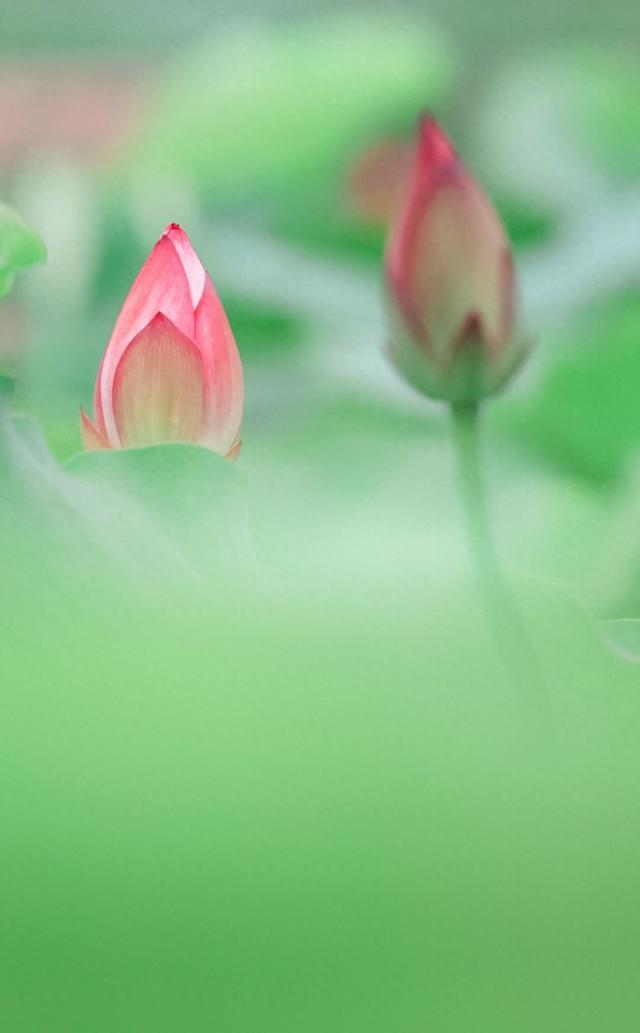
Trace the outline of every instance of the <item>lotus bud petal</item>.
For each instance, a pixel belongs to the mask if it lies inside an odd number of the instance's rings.
[[[81,433],[85,450],[137,447],[164,442],[194,442],[235,459],[239,449],[243,401],[243,379],[241,362],[229,323],[211,280],[183,230],[174,223],[167,228],[137,276],[117,320],[99,369],[94,392],[94,422],[81,410]]]
[[[390,349],[391,359],[408,381],[425,394],[457,404],[473,404],[498,390],[521,363],[526,353],[526,343],[516,326],[516,289],[510,245],[501,222],[490,201],[466,169],[445,134],[431,117],[422,120],[413,165],[404,189],[399,212],[391,228],[386,253],[386,275],[391,324]]]

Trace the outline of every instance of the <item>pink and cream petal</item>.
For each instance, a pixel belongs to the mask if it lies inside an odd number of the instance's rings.
[[[503,324],[503,256],[508,245],[500,223],[492,207],[472,181],[468,179],[465,183],[445,183],[437,189],[424,213],[416,240],[416,253],[411,268],[410,282],[406,297],[415,318],[420,318],[423,334],[427,335],[433,355],[437,358],[447,351],[469,313],[476,312],[481,316],[488,347],[500,341]]]
[[[428,334],[420,309],[420,304],[416,304],[414,283],[411,273],[419,259],[420,240],[424,214],[439,187],[447,183],[458,183],[465,175],[465,170],[453,146],[433,118],[426,116],[421,121],[418,143],[412,171],[407,183],[403,206],[387,248],[386,259],[387,275],[394,289],[394,294],[406,320],[415,336],[428,347]]]
[[[135,337],[122,356],[115,373],[113,388],[113,412],[119,438],[124,447],[139,447],[162,442],[197,442],[201,436],[205,420],[205,391],[203,362],[199,351],[195,344],[164,315],[159,314]]]
[[[193,339],[194,329],[194,315],[190,289],[183,265],[173,245],[166,237],[162,237],[152,251],[137,277],[122,308],[104,356],[99,378],[100,386],[100,406],[96,406],[96,417],[101,412],[104,425],[104,430],[109,439],[117,438],[116,421],[111,402],[113,391],[115,372],[124,353],[134,338],[161,312],[188,338]]]
[[[238,441],[242,421],[243,405],[243,374],[241,362],[233,334],[221,302],[210,278],[207,275],[203,296],[195,315],[196,331],[196,343],[200,349],[203,359],[207,384],[208,414],[207,424],[202,443],[225,455]]]
[[[110,449],[110,444],[100,431],[89,418],[83,407],[81,410],[81,436],[83,447],[86,451]]]

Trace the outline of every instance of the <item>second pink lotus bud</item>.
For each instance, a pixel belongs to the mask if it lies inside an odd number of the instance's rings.
[[[101,362],[94,391],[94,423],[81,411],[82,438],[85,449],[116,449],[168,442],[196,442],[232,459],[239,449],[243,402],[243,379],[241,362],[228,320],[214,287],[184,231],[174,223],[167,228],[140,271],[123,306]]]
[[[387,290],[391,316],[390,350],[393,361],[406,378],[424,394],[456,404],[473,404],[498,390],[521,363],[526,353],[526,342],[517,325],[517,301],[511,249],[502,224],[491,203],[459,159],[451,143],[434,120],[426,117],[421,123],[416,154],[396,220],[391,228],[386,255]]]

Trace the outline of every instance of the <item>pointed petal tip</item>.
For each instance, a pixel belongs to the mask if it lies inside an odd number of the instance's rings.
[[[441,165],[457,159],[457,154],[451,141],[434,116],[429,113],[424,113],[420,116],[418,133],[419,139],[419,153],[421,162],[425,162],[435,165]]]
[[[429,109],[423,109],[418,116],[418,132],[420,133],[432,129],[440,129],[439,124],[436,118]]]
[[[181,336],[185,336],[171,319],[163,312],[159,310],[139,333],[146,333],[151,330],[155,330],[166,329]]]
[[[204,290],[206,275],[203,265],[195,251],[188,235],[178,223],[172,222],[165,228],[161,240],[166,238],[173,247],[181,264],[189,285],[192,304],[195,309],[199,303]]]

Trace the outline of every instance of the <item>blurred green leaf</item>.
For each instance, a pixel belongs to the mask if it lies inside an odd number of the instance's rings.
[[[303,322],[288,311],[248,298],[231,295],[225,291],[224,306],[243,359],[249,361],[253,358],[265,358],[276,364],[281,356],[306,340],[308,336],[308,329]]]
[[[369,14],[366,20],[345,13],[321,15],[299,25],[292,21],[275,29],[248,23],[234,30],[224,30],[177,66],[159,96],[144,133],[126,162],[125,175],[133,174],[134,182],[187,180],[197,185],[204,196],[218,206],[242,199],[262,208],[291,193],[335,192],[341,166],[381,131],[400,125],[413,127],[417,112],[426,105],[439,102],[448,91],[456,64],[450,47],[435,30],[420,32],[412,21]]]
[[[334,256],[345,259],[363,261],[369,264],[382,262],[386,232],[385,228],[360,222],[352,215],[348,215],[334,204],[325,206],[318,205],[305,212],[303,208],[289,206],[286,214],[279,214],[277,221],[279,233],[290,242],[315,252],[319,255]]]
[[[209,449],[189,444],[164,444],[135,449],[80,452],[65,463],[63,468],[66,472],[87,482],[118,488],[159,510],[163,508],[190,520],[205,503],[217,503],[228,484],[238,484],[242,478],[234,464]]]
[[[234,464],[206,448],[185,444],[167,444],[138,449],[88,452],[81,452],[66,462],[63,469],[66,476],[96,490],[96,504],[104,497],[105,516],[126,538],[130,512],[134,511],[162,537],[162,542],[188,563],[197,579],[215,570],[218,579],[231,566],[242,567],[246,558],[243,554],[242,538],[245,512],[243,476]]]
[[[36,232],[26,225],[17,213],[7,205],[0,201],[0,298],[8,292],[12,285],[15,273],[20,269],[42,261],[46,258],[46,249],[44,243]]]
[[[552,236],[555,228],[555,222],[549,212],[520,198],[499,195],[496,199],[496,206],[504,222],[511,240],[517,248],[522,249],[539,245]]]
[[[105,186],[96,214],[98,225],[98,246],[90,300],[94,306],[104,305],[106,299],[112,300],[114,307],[114,322],[120,305],[124,302],[135,277],[145,260],[155,240],[143,241],[136,231],[128,197],[118,190],[110,190]],[[155,230],[157,238],[164,227],[159,225]]]
[[[605,640],[612,650],[623,658],[632,662],[640,663],[640,619],[634,618],[625,618],[605,621],[600,625]]]
[[[551,464],[573,474],[604,481],[619,477],[625,470],[632,455],[640,444],[640,406],[638,386],[640,382],[640,295],[633,294],[625,298],[618,298],[588,312],[563,332],[558,332],[545,346],[550,361],[542,373],[541,382],[529,397],[520,395],[501,404],[495,419],[524,444]]]
[[[597,162],[610,173],[627,176],[636,182],[640,169],[638,142],[640,135],[640,70],[636,48],[622,45],[615,48],[589,48],[580,59],[572,62],[571,82],[576,98],[576,109],[575,125],[577,138]]]

